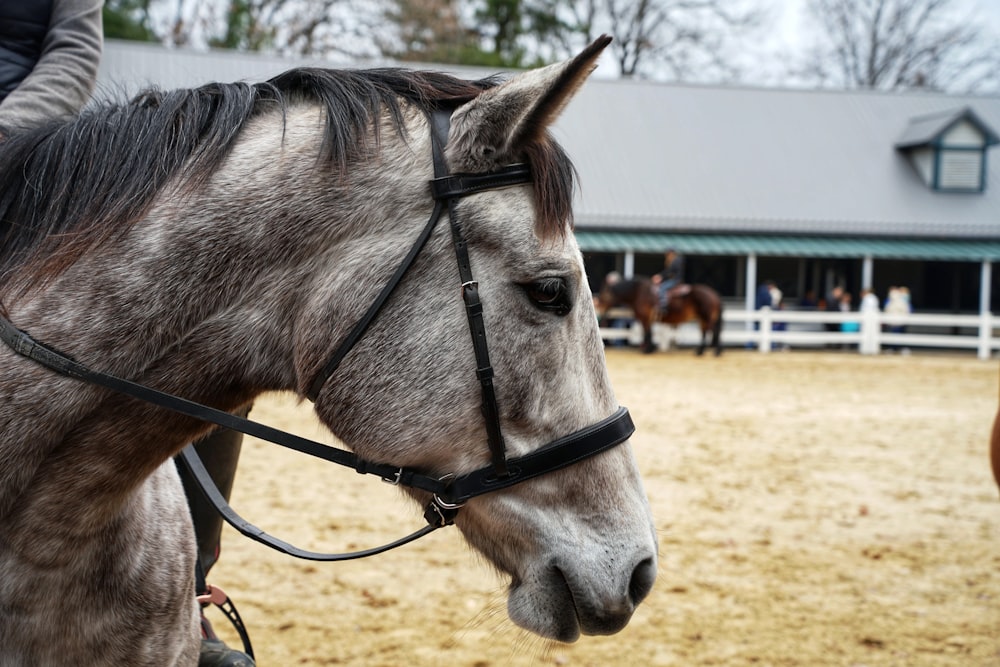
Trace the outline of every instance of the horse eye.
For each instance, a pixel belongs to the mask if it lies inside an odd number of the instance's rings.
[[[529,299],[540,309],[553,312],[561,316],[568,314],[572,306],[567,289],[565,279],[556,277],[537,280],[521,285]]]

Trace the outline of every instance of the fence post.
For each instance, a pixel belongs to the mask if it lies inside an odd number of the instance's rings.
[[[977,353],[980,360],[987,360],[991,357],[992,327],[992,312],[990,308],[991,299],[992,263],[985,259],[981,265],[980,306],[979,340]]]
[[[677,346],[676,328],[663,324],[653,322],[652,326],[655,333],[653,337],[653,343],[659,351],[665,351]]]
[[[874,355],[879,353],[880,349],[880,343],[879,339],[880,329],[880,324],[879,311],[875,308],[862,310],[861,314],[860,331],[861,337],[859,345],[859,352],[864,355]]]
[[[758,347],[761,353],[769,353],[771,349],[772,310],[769,306],[764,306],[758,311],[760,314]]]
[[[642,324],[637,320],[633,319],[630,327],[628,341],[630,345],[638,347],[638,346],[642,345],[644,338],[644,330]]]
[[[992,329],[993,319],[991,311],[980,312],[979,332],[978,341],[977,355],[980,360],[990,360],[991,354]]]

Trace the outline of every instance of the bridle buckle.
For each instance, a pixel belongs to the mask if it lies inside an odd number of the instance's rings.
[[[435,500],[429,503],[425,509],[424,517],[430,527],[438,528],[453,524],[454,520],[457,515],[457,509],[451,509],[440,506],[435,496]]]
[[[401,467],[395,471],[395,473],[390,477],[382,477],[380,478],[382,482],[395,486],[400,485],[404,469]]]
[[[432,504],[443,510],[456,511],[465,505],[465,501],[454,503],[449,502],[442,499],[439,494],[435,493],[433,496]],[[440,483],[445,483],[449,482],[457,476],[453,473],[449,473],[437,479]]]

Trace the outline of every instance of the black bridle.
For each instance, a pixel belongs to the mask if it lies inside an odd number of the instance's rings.
[[[388,282],[310,384],[305,395],[315,401],[326,382],[365,333],[428,240],[442,214],[448,210],[452,237],[458,262],[462,292],[474,347],[492,465],[459,475],[430,476],[418,470],[367,461],[348,451],[312,441],[253,421],[92,369],[37,341],[0,316],[0,339],[17,353],[63,375],[95,384],[200,420],[237,431],[368,474],[378,475],[383,481],[424,491],[433,496],[424,513],[428,525],[394,542],[376,548],[341,554],[324,554],[301,549],[269,535],[240,517],[226,502],[190,445],[183,450],[181,459],[223,518],[242,534],[288,555],[312,560],[335,561],[371,556],[405,544],[438,528],[452,524],[459,509],[471,498],[503,489],[571,465],[625,442],[635,430],[627,409],[621,408],[604,420],[556,440],[529,454],[508,459],[501,430],[478,285],[473,277],[466,243],[455,214],[459,199],[483,191],[531,182],[530,170],[525,164],[511,165],[492,172],[477,174],[448,174],[443,151],[448,135],[450,114],[441,110],[432,114],[431,135],[435,177],[430,183],[435,205],[428,222]]]

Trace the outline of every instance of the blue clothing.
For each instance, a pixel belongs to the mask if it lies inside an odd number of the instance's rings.
[[[759,310],[764,307],[773,307],[770,289],[769,285],[765,283],[759,286],[756,292],[755,303],[755,309]]]
[[[672,279],[668,280],[663,280],[657,287],[659,304],[663,307],[666,307],[669,299],[668,294],[669,290],[676,286],[681,282],[677,279]]]
[[[683,282],[684,262],[682,255],[675,255],[673,259],[666,265],[664,269],[657,274],[662,280],[657,287],[657,292],[660,305],[662,308],[666,308],[668,303],[668,294],[669,290]]]

